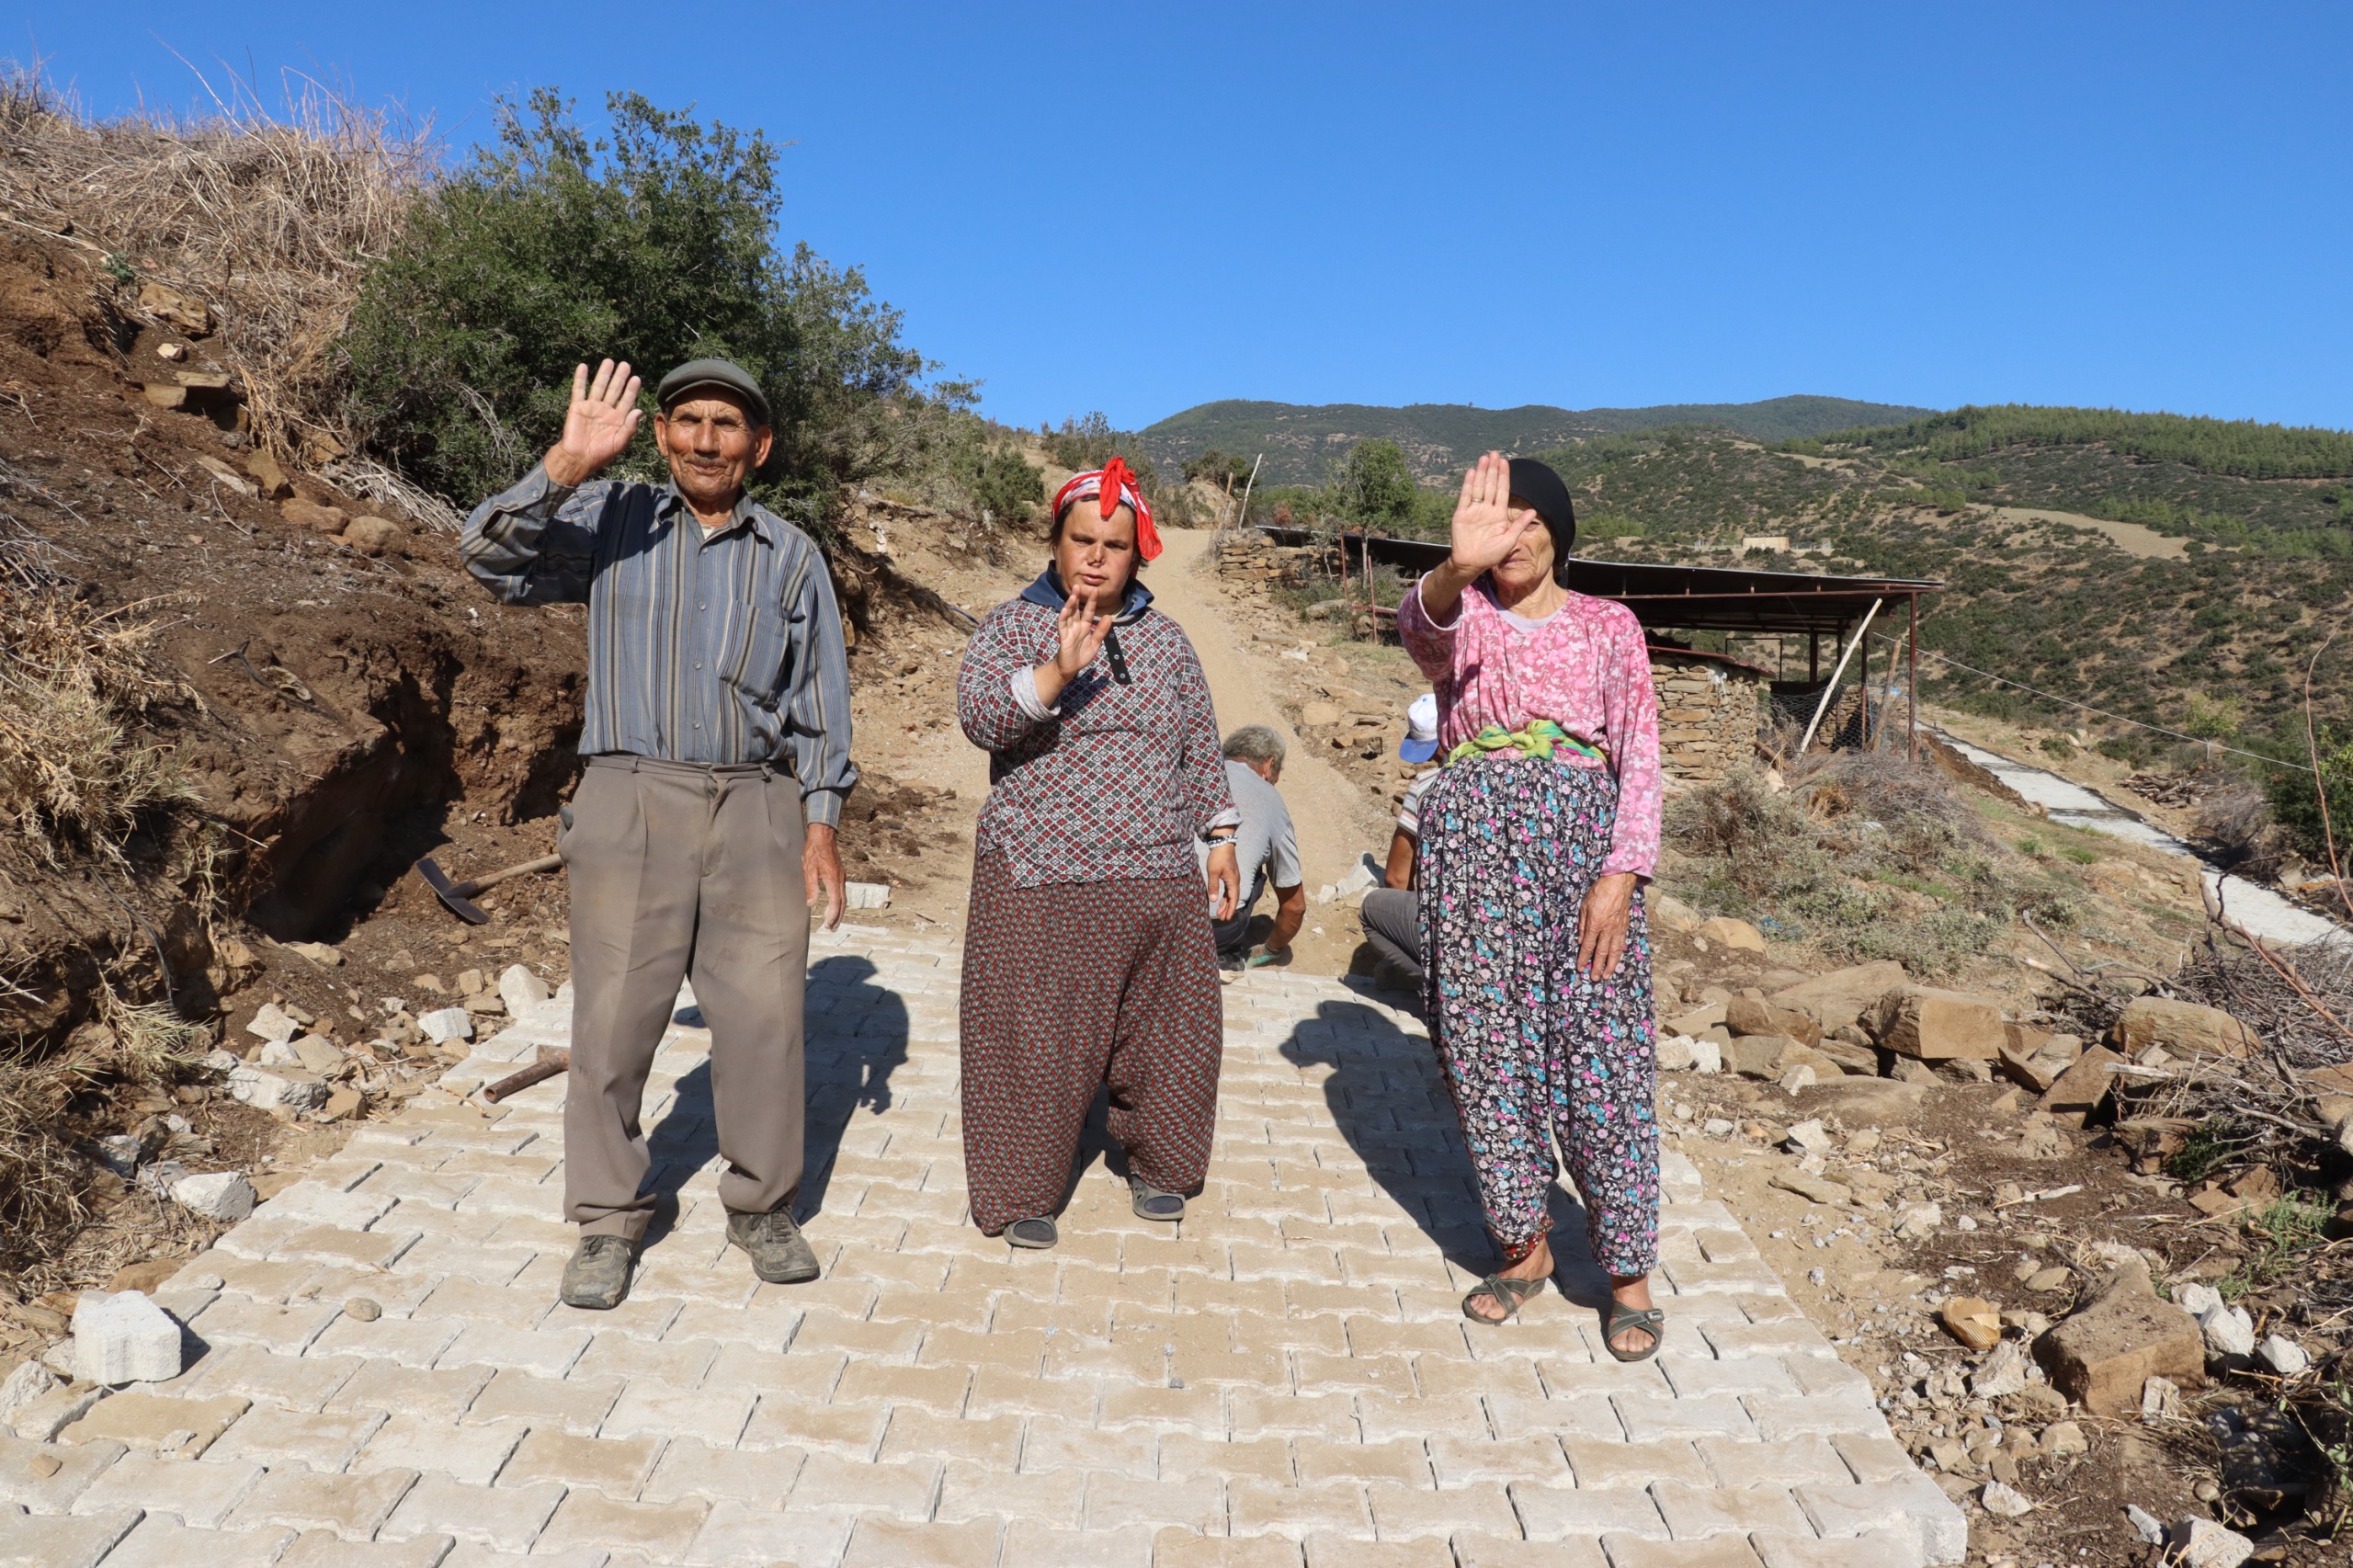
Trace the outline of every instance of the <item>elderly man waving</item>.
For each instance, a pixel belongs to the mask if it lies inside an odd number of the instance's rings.
[[[620,1302],[654,1202],[641,1116],[643,1087],[683,977],[689,975],[712,1034],[711,1077],[729,1237],[765,1281],[805,1282],[820,1269],[790,1211],[803,1160],[802,1006],[811,903],[824,893],[828,927],[839,922],[844,883],[834,832],[857,772],[850,762],[850,697],[840,619],[822,555],[805,536],[746,497],[744,484],[770,451],[769,407],[755,379],[727,361],[703,358],[677,368],[659,384],[654,433],[672,476],[668,485],[595,480],[635,436],[641,382],[626,363],[578,368],[562,439],[529,476],[477,508],[464,529],[466,565],[506,602],[588,604],[588,676],[580,750],[588,766],[559,841],[571,878],[571,949],[575,1002],[565,1127],[565,1209],[582,1236],[562,1282],[564,1303],[606,1310]]]

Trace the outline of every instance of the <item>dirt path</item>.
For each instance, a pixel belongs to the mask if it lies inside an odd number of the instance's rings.
[[[1338,880],[1363,852],[1385,853],[1387,839],[1386,818],[1358,786],[1302,743],[1273,699],[1295,677],[1237,625],[1200,567],[1212,535],[1205,530],[1171,530],[1164,535],[1167,550],[1147,578],[1158,607],[1184,626],[1203,665],[1222,733],[1250,723],[1264,723],[1283,736],[1290,749],[1280,786],[1298,834],[1308,892]],[[1360,936],[1351,903],[1311,904],[1308,925],[1297,948],[1299,962],[1319,972],[1343,971]],[[1271,913],[1270,895],[1258,907]]]

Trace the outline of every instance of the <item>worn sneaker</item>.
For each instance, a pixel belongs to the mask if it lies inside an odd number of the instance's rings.
[[[816,1280],[821,1271],[816,1256],[793,1219],[789,1201],[766,1213],[729,1213],[726,1229],[729,1242],[746,1250],[756,1276],[765,1282],[786,1284]]]
[[[627,1294],[635,1246],[627,1237],[610,1234],[583,1235],[563,1276],[559,1297],[564,1305],[586,1310],[610,1310],[618,1305]]]

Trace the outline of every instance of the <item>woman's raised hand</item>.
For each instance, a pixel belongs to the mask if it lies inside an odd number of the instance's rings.
[[[1059,613],[1057,627],[1059,648],[1054,665],[1065,684],[1087,667],[1097,656],[1112,624],[1112,617],[1096,612],[1090,599],[1080,592],[1073,592]]]
[[[1532,511],[1516,521],[1511,515],[1509,463],[1499,452],[1490,450],[1465,472],[1451,525],[1451,551],[1449,563],[1466,577],[1474,579],[1502,562],[1538,518]]]
[[[572,397],[561,439],[544,460],[550,478],[559,484],[570,486],[587,483],[625,450],[641,425],[642,412],[636,405],[642,382],[627,363],[604,359],[592,379],[585,363],[576,366]]]

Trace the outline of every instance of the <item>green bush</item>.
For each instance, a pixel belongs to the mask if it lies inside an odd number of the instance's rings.
[[[2353,865],[2353,737],[2341,737],[2333,730],[2324,728],[2319,734],[2320,777],[2316,779],[2310,768],[2310,750],[2303,746],[2279,743],[2262,748],[2283,760],[2302,766],[2259,767],[2263,790],[2274,820],[2303,856],[2316,862],[2325,862],[2327,835],[2324,831],[2322,796],[2325,790],[2327,826],[2334,835],[2340,862]]]
[[[1042,476],[1010,446],[982,451],[969,486],[974,505],[990,512],[999,522],[1029,521],[1046,499]]]
[[[464,506],[515,481],[560,434],[575,363],[625,358],[653,385],[668,368],[702,354],[730,357],[760,380],[774,411],[777,445],[757,487],[764,499],[813,519],[839,484],[870,473],[891,446],[872,426],[880,400],[909,392],[925,362],[899,342],[899,313],[872,299],[859,272],[830,267],[804,245],[781,253],[773,238],[782,205],[773,146],[763,137],[659,108],[635,93],[608,96],[609,131],[592,141],[554,90],[536,89],[524,106],[503,105],[496,141],[423,194],[405,238],[365,279],[344,347],[349,359],[348,416],[369,444],[411,476]],[[650,442],[624,458],[623,472],[660,473]]]

